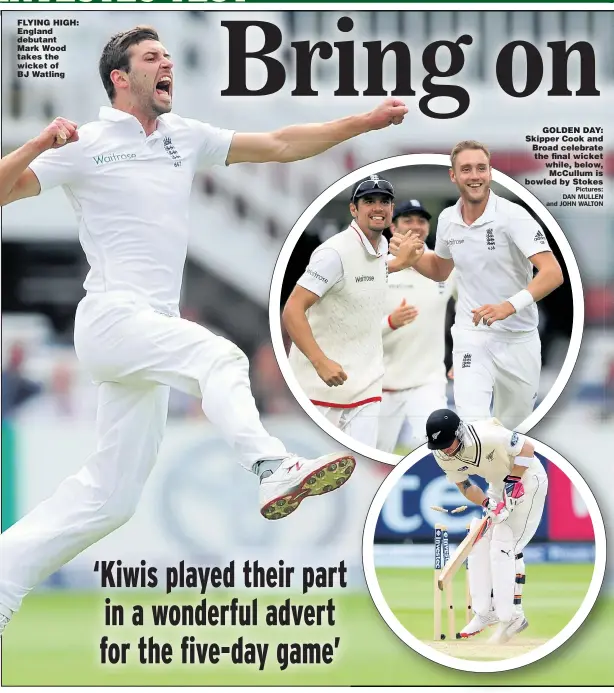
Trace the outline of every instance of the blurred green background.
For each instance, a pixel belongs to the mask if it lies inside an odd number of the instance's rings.
[[[614,685],[611,633],[614,620],[614,598],[603,595],[581,629],[560,648],[542,660],[524,668],[503,674],[474,674],[447,669],[416,654],[393,634],[376,610],[368,593],[320,593],[317,599],[297,595],[248,592],[207,596],[209,602],[228,603],[234,595],[245,603],[258,596],[260,624],[252,628],[170,627],[104,627],[103,620],[105,594],[101,592],[40,592],[28,598],[5,632],[2,645],[2,685],[394,685],[515,685]],[[182,635],[196,635],[198,642],[232,643],[240,636],[251,642],[266,642],[271,645],[264,671],[258,671],[257,665],[199,664],[138,665],[131,660],[125,665],[99,665],[99,641],[104,633],[117,642],[136,642],[143,635],[178,645]],[[552,634],[565,624],[583,597],[591,567],[571,566],[574,576],[564,566],[543,566],[532,567],[527,589],[532,599],[527,603],[532,635]],[[432,637],[432,592],[416,592],[416,584],[433,586],[431,581],[422,579],[414,568],[415,584],[405,578],[410,571],[381,570],[382,590],[402,621],[410,617],[414,634]],[[295,604],[324,603],[333,595],[336,606],[336,626],[315,627],[265,627],[262,617],[268,603],[280,603],[289,596]],[[275,655],[276,642],[333,642],[338,635],[341,642],[331,665],[294,665],[280,672]],[[113,591],[113,602],[125,605],[127,624],[132,604],[195,602],[193,593],[166,595],[146,591]]]

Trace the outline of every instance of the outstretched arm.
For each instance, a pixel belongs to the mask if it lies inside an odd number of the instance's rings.
[[[451,273],[454,267],[454,261],[450,259],[441,258],[433,251],[424,251],[424,255],[413,265],[414,269],[424,276],[434,281],[440,282],[446,280]]]
[[[34,172],[28,167],[38,156],[48,149],[60,147],[78,140],[77,124],[62,118],[57,118],[43,130],[40,134],[0,160],[0,205],[4,206],[17,200],[38,195],[40,191],[40,184]]]
[[[313,157],[340,143],[367,132],[384,128],[392,124],[400,124],[408,110],[403,101],[390,97],[370,112],[323,123],[298,125],[294,125],[268,133],[235,133],[228,153],[227,164],[248,162],[255,163],[275,162],[286,163]]]
[[[424,249],[424,251],[411,266],[421,274],[426,277],[434,281],[444,281],[448,278],[454,267],[454,263],[452,259],[445,259],[436,254],[436,252]],[[405,235],[397,232],[392,237],[389,246],[390,252],[396,257],[402,254],[405,246],[412,243],[412,234]],[[394,271],[389,265],[389,270]]]

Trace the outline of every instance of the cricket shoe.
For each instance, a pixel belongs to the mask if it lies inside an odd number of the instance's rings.
[[[6,626],[9,622],[10,621],[10,617],[6,616],[7,615],[0,614],[0,637],[4,631]]]
[[[509,641],[511,637],[521,632],[527,628],[529,624],[523,613],[519,613],[514,615],[510,621],[505,622],[501,622],[489,642],[492,644],[503,644]]]
[[[280,519],[294,512],[306,497],[320,495],[333,491],[343,485],[354,471],[356,464],[355,458],[351,455],[334,453],[314,459],[308,459],[292,455],[284,459],[279,468],[269,476],[260,481],[260,497],[261,513],[266,519],[273,520]]]
[[[478,634],[487,628],[496,624],[499,622],[494,610],[491,610],[486,618],[476,613],[473,618],[459,633],[460,638],[469,638]]]

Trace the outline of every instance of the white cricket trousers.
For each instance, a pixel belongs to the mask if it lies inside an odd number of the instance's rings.
[[[438,409],[447,408],[446,383],[442,380],[399,391],[383,391],[379,420],[377,449],[389,453],[393,453],[398,444],[404,422],[407,421],[410,428],[409,437],[409,444],[412,450],[426,442],[426,422],[430,413]]]
[[[170,386],[201,398],[203,411],[233,449],[241,465],[248,469],[259,459],[276,458],[287,454],[284,445],[266,432],[262,424],[250,389],[247,357],[234,344],[195,323],[157,313],[141,300],[126,292],[87,295],[78,306],[75,324],[75,348],[80,361],[98,384],[97,448],[78,473],[66,479],[53,494],[0,536],[0,605],[16,612],[24,597],[40,582],[83,550],[126,522],[134,512],[144,486],[155,462],[165,429]]]
[[[368,446],[376,448],[377,440],[378,423],[380,407],[380,400],[353,407],[328,407],[315,405],[317,410],[334,425],[353,439]]]
[[[505,427],[513,430],[532,413],[537,396],[541,369],[541,343],[537,329],[528,333],[513,334],[491,333],[481,330],[459,329],[456,325],[452,328],[453,346],[454,388],[455,407],[460,419],[467,421],[481,420],[491,416],[490,406],[492,399],[493,414]]]
[[[536,533],[544,509],[548,486],[548,479],[545,471],[535,458],[535,466],[524,473],[522,480],[525,492],[521,503],[511,511],[508,519],[498,524],[493,525],[484,538],[476,544],[469,557],[469,576],[473,608],[475,612],[485,617],[488,613],[491,605],[491,590],[494,590],[494,603],[498,617],[504,622],[511,619],[514,608],[515,581],[517,573],[521,572],[524,577],[524,560],[516,558],[524,549]]]

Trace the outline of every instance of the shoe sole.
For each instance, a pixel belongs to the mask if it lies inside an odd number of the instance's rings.
[[[507,632],[508,631],[504,632],[499,640],[493,642],[492,644],[497,644],[501,645],[506,643],[513,637],[525,630],[529,625],[528,619],[524,619],[524,620],[520,627],[512,633],[508,635]]]
[[[259,510],[265,519],[272,520],[282,519],[295,511],[306,497],[326,494],[342,486],[351,476],[356,466],[356,462],[353,456],[346,455],[335,459],[323,465],[306,476],[298,486],[288,493],[271,500]]]
[[[483,632],[488,628],[492,628],[493,626],[497,625],[498,622],[494,622],[496,623],[489,624],[483,629],[480,630],[473,633],[464,633],[462,632],[457,634],[457,639],[468,639],[477,635]]]
[[[526,618],[525,618],[519,629],[515,630],[513,633],[508,636],[506,642],[513,637],[519,633],[523,631],[528,627],[529,623]]]

